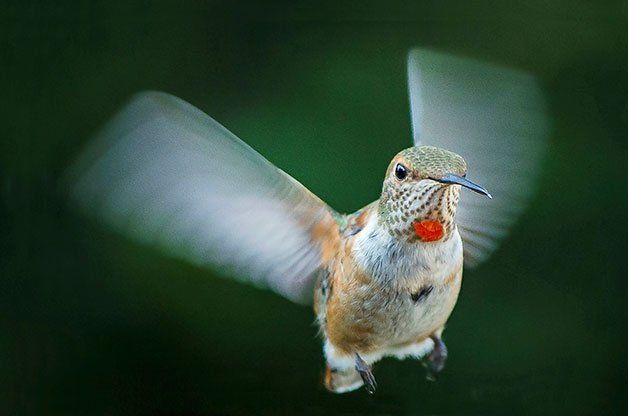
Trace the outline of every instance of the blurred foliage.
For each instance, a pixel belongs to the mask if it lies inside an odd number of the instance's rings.
[[[0,10],[2,105],[0,134],[0,404],[3,414],[399,414],[618,414],[626,406],[627,362],[626,254],[627,243],[628,5],[625,1],[504,1],[354,2],[344,1],[298,2],[34,2],[8,0]],[[447,370],[436,383],[426,382],[420,362],[384,360],[376,369],[380,390],[371,398],[363,392],[333,396],[321,389],[322,358],[311,311],[264,292],[229,281],[135,245],[69,212],[57,179],[92,133],[134,92],[145,89],[165,90],[197,105],[339,210],[351,211],[378,197],[382,176],[391,156],[410,144],[404,53],[412,46],[426,46],[523,68],[538,75],[546,87],[555,128],[538,195],[511,237],[489,263],[466,275],[463,291],[445,335],[451,354]]]

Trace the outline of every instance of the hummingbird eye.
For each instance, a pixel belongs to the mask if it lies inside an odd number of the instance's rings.
[[[399,163],[395,166],[395,175],[398,180],[402,180],[406,178],[408,174],[407,169],[405,166]]]

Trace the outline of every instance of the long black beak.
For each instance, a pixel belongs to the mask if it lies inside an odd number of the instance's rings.
[[[449,173],[445,175],[440,179],[434,179],[440,183],[451,184],[457,184],[467,188],[474,191],[478,193],[486,196],[491,199],[493,199],[491,195],[485,188],[466,179],[460,176]]]

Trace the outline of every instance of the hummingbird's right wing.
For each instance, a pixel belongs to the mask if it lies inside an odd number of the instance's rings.
[[[277,168],[214,120],[188,103],[165,93],[147,92],[136,95],[87,147],[68,174],[69,191],[72,199],[82,210],[122,233],[140,242],[157,246],[170,255],[225,272],[262,287],[268,288],[298,303],[312,303],[313,288],[325,243],[339,236],[333,210],[298,182]]]
[[[432,145],[458,153],[468,164],[469,178],[486,187],[493,196],[492,200],[462,191],[456,219],[460,233],[464,241],[465,261],[468,265],[476,265],[488,258],[520,213],[533,189],[541,158],[545,149],[549,126],[543,95],[536,79],[526,73],[481,62],[423,49],[414,49],[408,55],[408,81],[413,134],[415,145]]]

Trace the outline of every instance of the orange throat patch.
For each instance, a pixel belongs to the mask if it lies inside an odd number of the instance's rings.
[[[443,226],[439,221],[433,220],[421,220],[423,221],[413,223],[413,227],[417,236],[424,242],[436,241],[442,238],[444,234]]]

